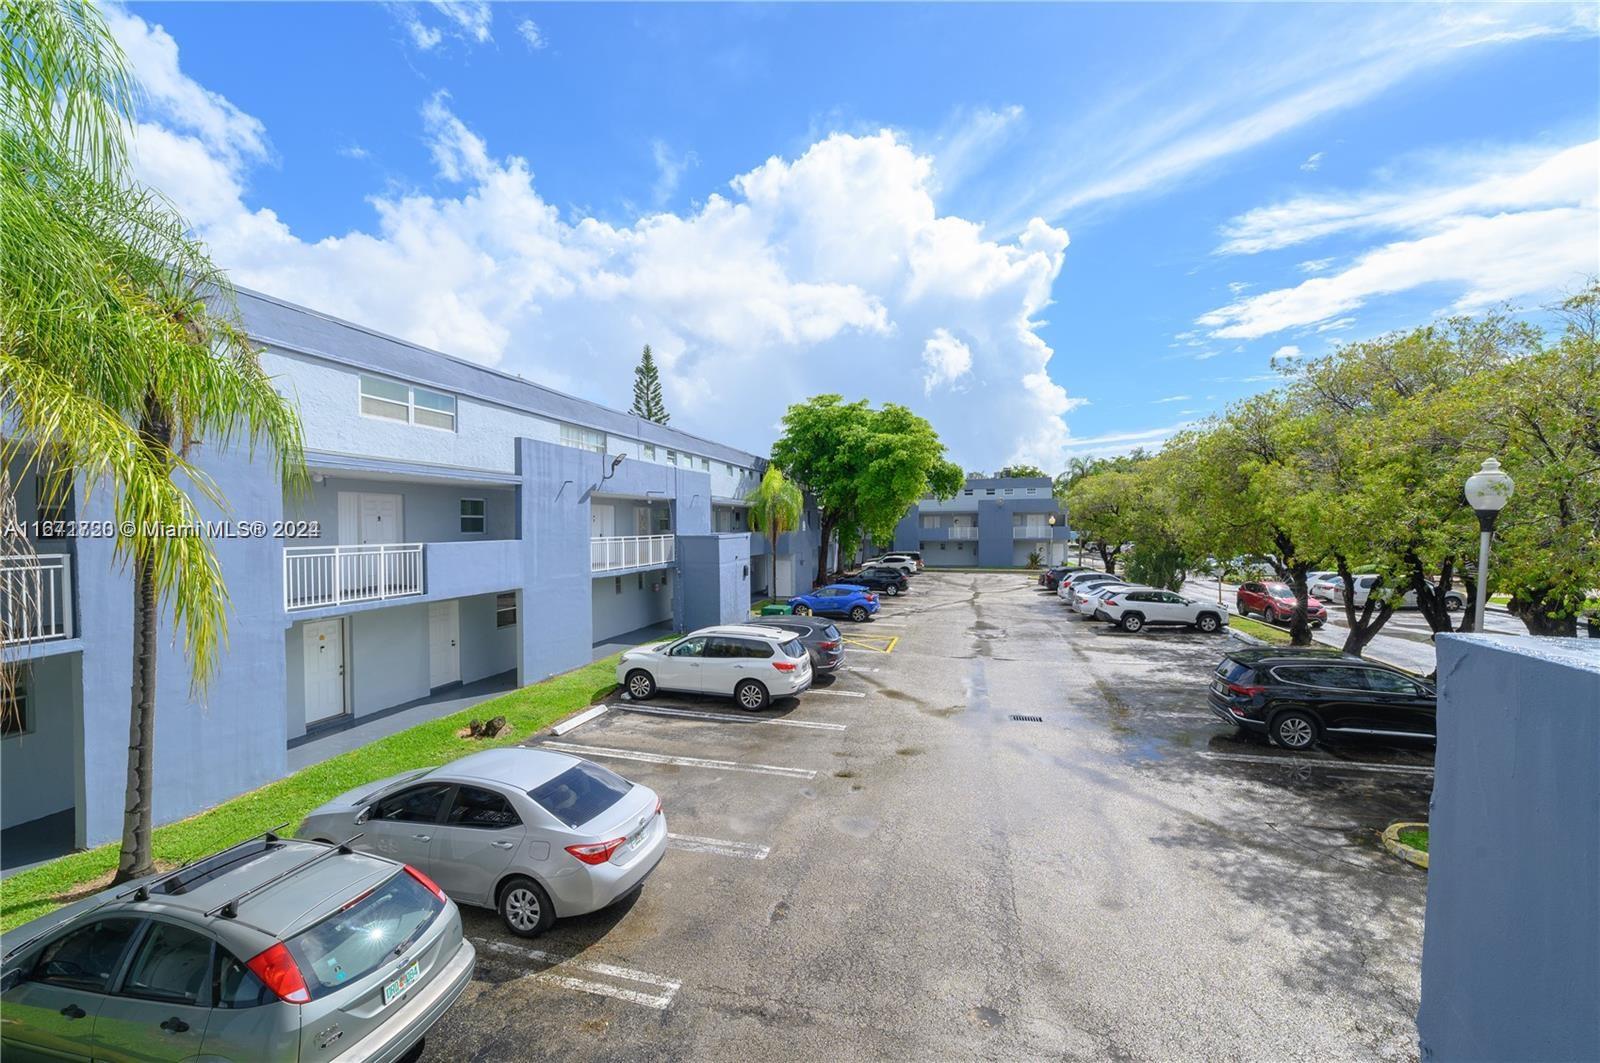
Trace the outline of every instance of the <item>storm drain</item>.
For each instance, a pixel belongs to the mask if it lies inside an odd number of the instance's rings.
[[[1043,722],[1043,717],[1035,715],[1026,715],[1010,714],[1009,719],[1014,722]]]

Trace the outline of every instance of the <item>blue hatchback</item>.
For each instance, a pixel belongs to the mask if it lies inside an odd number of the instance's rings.
[[[879,610],[878,597],[866,588],[858,585],[841,583],[824,586],[808,594],[791,598],[788,603],[796,615],[827,615],[846,616],[857,622],[865,621]]]

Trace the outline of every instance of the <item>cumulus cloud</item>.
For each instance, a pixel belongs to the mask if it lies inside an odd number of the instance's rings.
[[[973,360],[970,348],[944,328],[937,328],[923,346],[922,361],[927,370],[923,378],[925,393],[930,394],[939,386],[952,384],[970,372]]]
[[[763,453],[786,404],[830,389],[909,405],[930,418],[960,463],[981,466],[1024,460],[1055,468],[1071,442],[1064,415],[1077,404],[1047,373],[1054,353],[1036,331],[1067,252],[1067,232],[1035,219],[1010,240],[989,239],[979,223],[936,211],[934,162],[893,132],[827,136],[794,157],[773,157],[733,179],[692,211],[651,213],[625,224],[565,216],[538,192],[528,160],[496,151],[440,93],[424,106],[419,122],[443,191],[430,194],[388,186],[372,194],[373,222],[311,243],[268,207],[247,202],[249,173],[265,135],[258,123],[142,123],[135,134],[142,177],[174,198],[236,282],[612,405],[624,405],[635,353],[647,341],[658,353],[674,425]],[[940,380],[961,385],[926,390],[926,351],[943,333],[950,343],[935,342]],[[165,68],[139,74],[185,81],[174,48],[154,56]],[[158,33],[130,14],[119,32]]]
[[[430,51],[441,44],[447,34],[456,39],[477,44],[488,43],[492,38],[492,12],[488,0],[432,0],[430,4],[390,3],[389,9],[405,31],[412,45],[421,51]],[[441,18],[437,25],[422,16],[426,9]]]
[[[1278,348],[1274,353],[1272,357],[1275,359],[1292,359],[1300,357],[1302,353],[1301,349],[1295,345],[1285,345]]]

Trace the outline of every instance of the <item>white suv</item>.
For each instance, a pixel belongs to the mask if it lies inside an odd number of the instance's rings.
[[[731,697],[748,712],[766,709],[772,698],[797,695],[810,687],[813,676],[808,652],[795,633],[768,627],[732,625],[699,629],[675,641],[632,649],[623,654],[617,665],[617,681],[632,700],[645,700],[660,690],[668,690]]]
[[[898,569],[908,576],[914,575],[918,570],[916,560],[908,555],[892,553],[865,562],[862,567],[878,566]]]
[[[1226,605],[1187,597],[1167,590],[1143,586],[1131,586],[1117,589],[1099,601],[1093,614],[1095,618],[1111,622],[1130,632],[1138,632],[1148,625],[1177,625],[1192,626],[1205,633],[1215,632],[1228,623],[1229,611]]]

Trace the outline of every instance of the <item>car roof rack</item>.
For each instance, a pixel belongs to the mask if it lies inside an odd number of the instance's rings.
[[[113,899],[120,900],[131,896],[138,901],[146,901],[150,898],[151,888],[178,876],[201,863],[223,857],[239,849],[258,841],[268,845],[281,841],[281,837],[277,832],[288,825],[287,821],[256,835],[245,839],[219,852],[199,857],[184,864],[179,867],[117,894]]]
[[[276,884],[305,870],[332,855],[339,854],[348,855],[354,852],[351,846],[353,842],[362,837],[363,833],[358,833],[339,843],[323,843],[327,848],[308,859],[282,871],[205,913],[207,917],[220,915],[229,919],[237,918],[239,905],[245,900]]]

